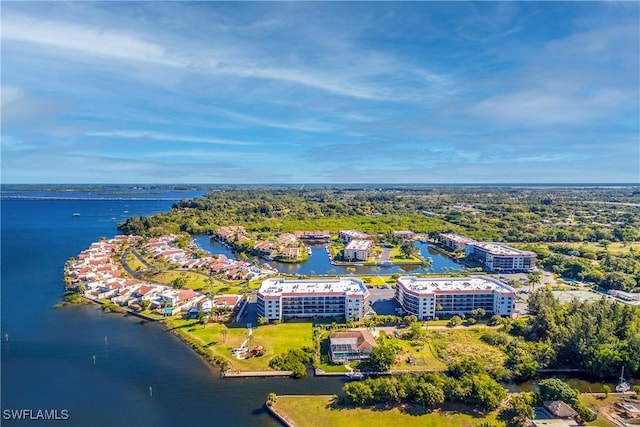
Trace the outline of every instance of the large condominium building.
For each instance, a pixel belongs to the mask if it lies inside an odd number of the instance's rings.
[[[477,242],[466,246],[465,254],[468,259],[479,261],[490,272],[529,271],[534,267],[535,263],[536,254],[532,252],[517,250],[501,243]]]
[[[477,241],[473,239],[457,234],[452,233],[440,233],[438,237],[438,242],[442,245],[452,250],[465,250],[466,246],[470,244],[477,243]]]
[[[347,319],[361,320],[368,309],[369,292],[361,280],[354,278],[346,277],[337,279],[321,280],[286,280],[282,278],[270,278],[263,282],[257,294],[257,314],[269,320],[282,320],[286,317],[320,317],[343,316]]]
[[[374,244],[369,240],[359,240],[353,239],[346,245],[343,251],[343,258],[349,260],[367,260],[369,257]]]
[[[349,230],[341,230],[343,231],[339,231],[338,235],[340,239],[341,239],[346,243],[347,243],[354,239],[362,240],[366,240],[370,237],[365,233],[359,232],[361,231]]]
[[[414,276],[401,276],[397,281],[395,298],[406,311],[417,316],[420,320],[431,319],[439,315],[454,314],[469,314],[473,309],[482,308],[488,314],[495,314],[505,316],[509,316],[513,313],[515,301],[515,293],[512,288],[494,279],[477,277],[457,278],[418,278]]]

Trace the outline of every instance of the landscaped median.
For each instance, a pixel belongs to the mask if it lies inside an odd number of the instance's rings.
[[[276,356],[293,349],[299,349],[303,347],[313,347],[312,330],[312,323],[298,323],[294,322],[259,326],[252,325],[251,335],[245,346],[251,350],[259,346],[262,347],[262,355],[243,359],[239,359],[231,353],[234,348],[239,348],[248,337],[248,329],[246,324],[242,323],[225,324],[215,323],[210,323],[203,326],[196,320],[168,319],[166,322],[169,328],[180,336],[206,358],[210,360],[226,361],[229,370],[236,372],[274,371],[269,366],[269,361]]]
[[[497,411],[484,414],[474,411],[472,406],[457,404],[446,404],[440,409],[428,411],[421,407],[412,405],[384,406],[379,405],[369,408],[359,408],[345,407],[334,403],[334,396],[321,395],[317,396],[286,396],[277,396],[268,405],[290,426],[320,427],[335,426],[356,427],[360,426],[367,427],[381,425],[392,425],[396,427],[412,427],[417,425],[429,427],[439,427],[443,426],[460,427],[475,426],[483,422],[490,422],[494,427],[506,425],[496,418]]]

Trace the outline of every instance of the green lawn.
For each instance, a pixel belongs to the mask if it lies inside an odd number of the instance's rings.
[[[135,256],[131,253],[129,253],[126,258],[126,262],[127,264],[132,270],[137,271],[142,271],[146,270],[147,267]]]
[[[251,371],[270,370],[268,363],[273,357],[290,349],[313,345],[312,336],[312,323],[283,323],[276,325],[267,325],[254,327],[250,343],[250,349],[261,345],[264,350],[264,356],[240,360],[231,354],[232,349],[240,346],[247,337],[247,327],[243,324],[234,324],[228,325],[213,323],[207,324],[205,328],[194,320],[171,319],[170,323],[179,330],[206,347],[212,355],[220,357],[229,361],[234,371]]]
[[[278,396],[274,408],[298,425],[308,427],[360,427],[382,426],[407,427],[421,426],[426,427],[473,427],[482,422],[491,422],[495,427],[504,426],[504,423],[496,419],[496,413],[490,413],[486,415],[474,413],[470,408],[462,405],[445,406],[446,410],[437,410],[425,413],[421,408],[410,406],[405,409],[377,407],[373,408],[332,408],[332,396]]]

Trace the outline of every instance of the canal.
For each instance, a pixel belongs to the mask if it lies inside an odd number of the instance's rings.
[[[406,265],[372,266],[345,266],[332,264],[325,244],[310,245],[311,253],[306,262],[293,264],[261,259],[256,260],[260,264],[267,263],[282,273],[304,275],[343,275],[356,274],[360,275],[367,274],[388,275],[397,273],[404,274],[443,273],[464,269],[463,265],[459,264],[435,250],[428,243],[416,242],[415,244],[423,258],[430,261],[431,265],[424,266],[419,264]],[[232,259],[237,259],[239,254],[233,251],[227,246],[207,236],[196,236],[195,241],[201,248],[213,254],[222,254]]]

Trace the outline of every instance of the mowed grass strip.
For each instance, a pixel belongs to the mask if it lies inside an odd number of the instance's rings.
[[[483,422],[489,422],[496,427],[506,425],[501,421],[497,421],[495,412],[484,414],[474,413],[471,408],[463,405],[447,405],[442,409],[426,412],[420,407],[412,406],[387,408],[378,406],[371,408],[350,408],[332,407],[332,396],[278,396],[273,408],[298,425],[308,427],[365,427],[378,426],[413,427],[417,426],[426,427],[474,427]]]
[[[126,258],[126,262],[129,267],[130,268],[135,271],[143,271],[147,269],[146,265],[143,264],[136,256],[131,253],[128,253]]]
[[[283,323],[275,325],[254,326],[248,348],[252,349],[258,346],[263,346],[264,356],[240,360],[231,354],[232,349],[240,347],[247,337],[248,330],[245,324],[233,324],[229,325],[214,323],[207,324],[205,328],[195,320],[174,319],[170,321],[173,326],[199,342],[215,356],[225,359],[231,363],[231,371],[266,371],[271,370],[268,365],[269,361],[275,356],[291,349],[295,349],[313,345],[311,323]]]

